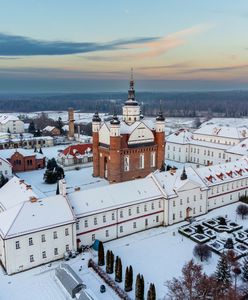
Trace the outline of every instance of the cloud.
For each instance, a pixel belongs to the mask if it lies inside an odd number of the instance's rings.
[[[47,55],[63,55],[85,53],[108,50],[114,50],[121,49],[130,45],[141,44],[158,40],[161,39],[158,37],[141,37],[129,39],[122,39],[104,43],[75,42],[57,41],[45,41],[33,39],[26,37],[14,35],[10,35],[2,33],[0,33],[0,56],[24,56]]]
[[[244,64],[246,65],[238,65],[222,67],[215,67],[197,68],[192,68],[184,72],[186,73],[190,73],[207,72],[219,72],[232,71],[244,69],[248,68],[248,64]]]

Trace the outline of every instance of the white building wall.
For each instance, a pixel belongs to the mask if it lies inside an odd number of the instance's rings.
[[[89,245],[93,244],[94,240],[98,239],[104,242],[110,240],[114,239],[153,227],[158,226],[163,224],[163,199],[155,199],[157,200],[148,201],[141,203],[139,203],[121,208],[110,210],[109,211],[91,215],[78,218],[77,231],[77,236],[80,240],[80,245]]]
[[[75,241],[75,233],[73,230],[73,225],[71,224],[66,225],[45,230],[5,240],[6,258],[7,263],[4,267],[6,268],[8,274],[19,272],[54,260],[61,259],[66,250],[66,247],[71,250],[76,248]],[[19,242],[20,248],[16,250],[16,244],[17,240]],[[29,245],[29,238],[32,238],[33,242],[33,245]],[[58,253],[59,254],[55,255],[54,248],[58,248]],[[42,258],[42,254],[45,250],[46,254],[46,258]],[[53,235],[56,230],[57,234],[57,238],[55,240]],[[32,263],[30,260],[30,255],[33,255],[34,260]],[[69,235],[65,235],[65,229],[68,228]],[[42,237],[43,233],[45,236],[45,242],[42,242]],[[0,253],[1,257],[3,257],[4,253]],[[1,252],[1,246],[0,249]]]
[[[12,166],[5,160],[0,157],[0,176],[1,174],[5,176],[5,177],[8,176],[6,177],[11,177],[12,175]]]
[[[211,142],[220,144],[231,145],[235,145],[239,143],[240,141],[240,139],[224,137],[217,136],[204,134],[193,133],[193,138],[196,140]]]
[[[166,145],[166,152],[165,150],[166,158],[167,160],[171,160],[179,162],[184,163],[189,161],[189,145],[187,144],[180,144],[167,142]]]

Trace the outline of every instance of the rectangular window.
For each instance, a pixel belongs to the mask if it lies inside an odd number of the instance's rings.
[[[129,171],[129,157],[130,156],[126,155],[124,157],[124,170],[125,172]]]
[[[76,230],[79,230],[79,220],[76,224]]]
[[[137,209],[137,215],[140,211],[140,209],[138,205],[137,207],[136,211]]]
[[[151,167],[155,167],[156,163],[156,153],[155,152],[151,152],[150,165]]]
[[[88,220],[84,220],[84,227],[88,227]]]
[[[106,215],[103,215],[103,221],[105,224],[106,220]]]
[[[69,251],[70,250],[69,245],[68,243],[66,246],[66,251]]]
[[[133,222],[133,228],[136,229],[136,222]]]
[[[147,205],[145,203],[144,207],[144,211],[147,211]]]
[[[175,201],[173,201],[173,207],[175,207]]]
[[[65,236],[68,236],[69,234],[69,229],[67,228],[65,228]]]
[[[16,249],[20,249],[20,245],[19,241],[16,241],[15,245],[16,243]]]
[[[42,257],[44,260],[47,256],[46,255],[46,251],[43,251],[42,253]]]
[[[154,208],[154,203],[152,202],[151,207],[152,211]]]
[[[94,225],[97,225],[97,218],[95,216],[94,221]]]
[[[95,241],[95,234],[92,234],[92,241]]]
[[[109,237],[109,230],[106,230],[105,235],[107,237]]]
[[[31,238],[29,238],[29,246],[33,245],[33,239]]]
[[[131,209],[129,209],[128,212],[129,212],[129,216],[133,215],[132,214]]]
[[[145,219],[145,226],[148,226],[148,219]]]
[[[159,216],[156,216],[156,222],[159,222]]]
[[[124,232],[123,231],[123,226],[120,226],[120,233]]]
[[[30,255],[30,262],[34,262],[34,256],[32,255]]]
[[[115,215],[116,214],[112,213],[112,220],[115,220]]]
[[[159,201],[159,208],[161,208],[161,201]]]
[[[54,255],[58,255],[58,248],[54,248]]]
[[[46,242],[45,235],[46,234],[42,234],[41,237],[41,242]]]
[[[123,211],[121,209],[120,214],[120,218],[123,218]]]
[[[175,214],[173,214],[173,220],[175,220]]]
[[[57,231],[54,231],[53,234],[53,238],[56,239],[58,238],[57,233]]]
[[[194,195],[194,201],[196,201],[196,195]]]
[[[182,218],[182,211],[180,211],[180,218]]]
[[[180,199],[180,205],[182,205],[182,199]]]
[[[142,169],[144,168],[144,153],[141,153],[139,159],[139,168]]]

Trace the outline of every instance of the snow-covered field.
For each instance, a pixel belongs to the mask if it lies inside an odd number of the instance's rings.
[[[80,189],[87,189],[105,185],[110,184],[106,180],[101,178],[92,176],[93,171],[93,167],[89,167],[78,170],[65,171],[65,178],[66,182],[67,192],[70,193],[74,191],[75,187],[80,187]],[[57,184],[46,184],[43,180],[43,176],[46,169],[38,170],[27,172],[23,172],[17,173],[17,175],[31,185],[35,192],[37,192],[40,196],[44,195],[48,196],[55,195],[57,187]]]
[[[193,256],[193,249],[196,243],[178,233],[178,228],[184,224],[184,222],[172,226],[156,228],[139,233],[106,243],[105,244],[105,249],[111,249],[115,255],[119,255],[122,259],[123,271],[123,278],[125,275],[125,269],[127,265],[132,265],[134,272],[134,281],[138,272],[144,275],[146,287],[146,292],[149,283],[154,282],[156,287],[158,299],[162,299],[166,294],[166,289],[165,282],[174,276],[178,277],[184,264],[190,260]],[[44,300],[60,300],[69,298],[55,280],[54,273],[54,269],[60,262],[59,261],[51,264],[39,267],[25,272],[10,276],[0,274],[0,299],[23,300]],[[81,254],[76,258],[69,261],[70,264],[96,296],[98,300],[117,300],[118,298],[108,286],[106,293],[100,295],[99,288],[103,283],[97,275],[92,270],[87,268],[87,260],[91,257],[96,258],[96,254],[92,249],[92,253]],[[198,220],[203,220],[222,215],[227,215],[229,219],[236,220],[239,224],[243,225],[244,229],[248,228],[248,220],[242,220],[236,216],[236,208],[239,203],[236,203],[213,211],[206,215],[199,217]],[[219,257],[213,253],[211,259],[207,262],[202,263],[204,271],[209,274],[214,272]],[[129,296],[134,300],[134,291],[132,291]],[[82,271],[78,270],[82,265]],[[122,288],[124,283],[121,283]]]

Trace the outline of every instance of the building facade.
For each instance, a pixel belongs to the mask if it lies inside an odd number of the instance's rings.
[[[145,120],[141,112],[140,106],[135,97],[134,82],[132,77],[128,94],[128,98],[123,107],[123,113],[121,121],[115,113],[110,122],[102,122],[97,112],[94,115],[92,121],[93,143],[93,176],[106,178],[110,182],[120,182],[138,178],[142,178],[146,176],[151,172],[161,167],[163,163],[165,155],[165,119],[161,111],[155,121],[149,120]]]
[[[16,134],[24,133],[24,122],[22,121],[17,117],[13,115],[0,115],[0,132],[7,132],[11,133]]]
[[[10,178],[12,175],[12,166],[10,162],[6,159],[0,156],[0,175],[4,175],[2,176]]]

